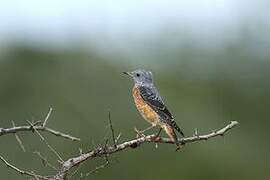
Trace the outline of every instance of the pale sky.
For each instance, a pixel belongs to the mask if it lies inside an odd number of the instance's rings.
[[[169,0],[79,0],[27,0],[2,0],[0,3],[0,45],[4,45],[11,41],[20,41],[30,44],[36,44],[43,47],[59,47],[72,46],[77,43],[84,46],[91,45],[101,46],[105,48],[112,46],[115,48],[125,48],[131,44],[132,46],[127,48],[134,48],[145,42],[154,42],[160,39],[167,39],[172,44],[180,45],[190,39],[201,47],[210,46],[218,46],[235,41],[237,41],[243,30],[243,25],[248,27],[248,32],[257,39],[262,38],[263,42],[270,44],[270,40],[265,42],[265,33],[269,33],[270,27],[270,15],[269,11],[270,5],[267,1],[256,1],[250,2],[243,0]]]

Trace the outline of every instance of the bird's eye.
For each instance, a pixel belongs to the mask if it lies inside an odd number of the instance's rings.
[[[138,77],[140,77],[140,74],[138,73],[135,75]]]

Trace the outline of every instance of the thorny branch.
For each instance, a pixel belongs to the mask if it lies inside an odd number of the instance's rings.
[[[27,121],[33,128],[33,131],[36,132],[36,133],[40,138],[42,142],[44,142],[51,152],[53,152],[60,162],[63,162],[63,160],[60,155],[48,142],[34,127],[34,126],[31,122]]]
[[[15,126],[15,124],[12,120],[12,123],[13,127],[9,128],[0,128],[0,136],[11,134],[14,134],[17,141],[24,152],[25,152],[25,149],[22,142],[17,133],[20,132],[25,131],[29,131],[37,134],[44,143],[46,144],[50,151],[52,151],[58,158],[62,163],[63,161],[58,152],[53,148],[49,144],[39,131],[42,131],[50,133],[56,136],[62,137],[73,141],[80,141],[80,139],[53,129],[46,127],[49,118],[52,112],[52,108],[50,108],[43,122],[39,121],[33,123],[29,121],[27,121],[29,125],[19,126]],[[37,180],[42,179],[52,179],[48,176],[45,176],[39,175],[32,171],[26,171],[19,168],[13,165],[0,155],[0,160],[4,163],[5,163],[7,167],[12,169],[19,173],[19,174],[29,176]],[[58,171],[58,170],[54,167],[39,153],[37,153],[38,155],[42,160],[44,162],[52,168]],[[42,125],[38,124],[42,123]]]
[[[0,155],[0,160],[8,167],[12,169],[20,174],[28,176],[33,178],[37,180],[67,180],[70,176],[72,171],[76,166],[77,168],[85,161],[93,159],[97,157],[105,157],[106,162],[85,174],[81,174],[79,178],[83,178],[88,176],[93,173],[109,165],[108,156],[115,153],[125,150],[129,148],[133,149],[138,147],[143,144],[148,143],[165,144],[173,144],[175,143],[172,139],[160,137],[155,134],[147,135],[142,135],[142,136],[119,144],[118,142],[121,135],[120,133],[115,139],[114,131],[111,120],[110,113],[109,116],[109,123],[112,135],[112,139],[113,141],[112,145],[109,145],[107,140],[105,145],[100,146],[91,150],[86,153],[81,153],[77,156],[72,157],[66,160],[62,160],[62,159],[59,155],[53,148],[48,148],[55,153],[61,161],[60,170],[50,165],[46,158],[42,156],[38,152],[37,154],[45,164],[57,171],[55,175],[45,176],[39,175],[32,171],[26,171],[19,168],[15,166],[10,163]],[[52,134],[58,136],[69,139],[75,141],[81,140],[80,139],[64,133],[46,127],[49,118],[52,111],[51,107],[44,121],[39,126],[40,122],[32,123],[28,121],[29,125],[25,126],[15,126],[11,128],[0,128],[0,136],[23,131],[30,131],[34,132],[46,143],[48,147],[50,146],[44,138],[38,131],[44,131]],[[182,149],[186,144],[206,140],[219,136],[223,136],[226,132],[238,125],[238,121],[231,121],[228,125],[218,130],[212,131],[211,133],[203,135],[198,135],[197,130],[193,136],[183,138],[179,139],[179,143],[183,144]],[[74,171],[77,172],[77,170]]]
[[[47,114],[43,123],[40,121],[38,121],[34,123],[30,123],[28,122],[29,125],[17,126],[16,127],[14,123],[12,128],[0,128],[0,136],[6,135],[10,134],[15,133],[15,134],[19,132],[26,131],[32,132],[39,131],[43,131],[54,135],[57,136],[68,139],[74,141],[80,141],[80,138],[75,137],[70,135],[53,129],[46,126],[49,118],[52,112],[52,108],[50,108],[48,113]]]
[[[51,179],[56,180],[66,180],[69,172],[72,168],[77,166],[87,160],[92,159],[96,157],[106,156],[126,149],[129,148],[136,148],[145,143],[165,143],[172,144],[176,143],[172,140],[168,138],[158,137],[154,134],[151,135],[149,135],[138,138],[118,144],[117,144],[115,148],[114,145],[110,146],[100,147],[81,155],[70,158],[63,163],[61,168],[57,175],[56,175]],[[231,121],[230,124],[229,124],[224,127],[220,129],[204,135],[195,135],[188,137],[179,139],[179,143],[186,144],[199,141],[206,140],[207,140],[211,138],[219,136],[223,136],[227,131],[235,127],[239,123],[236,121]]]

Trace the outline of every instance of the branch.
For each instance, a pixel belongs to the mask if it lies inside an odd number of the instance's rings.
[[[56,156],[60,162],[63,162],[63,160],[60,155],[48,142],[39,132],[40,131],[37,131],[34,127],[34,126],[31,122],[27,121],[33,128],[33,132],[37,132],[36,133],[40,138],[42,142],[44,142],[51,152],[53,152]]]
[[[31,131],[33,132],[38,131],[42,131],[50,133],[56,136],[62,137],[73,141],[80,141],[80,139],[76,137],[74,137],[68,134],[63,133],[59,131],[46,127],[48,120],[52,112],[52,108],[50,108],[43,122],[43,123],[40,121],[38,121],[34,123],[31,123],[27,122],[31,125],[17,126],[15,126],[14,122],[12,128],[0,128],[0,136],[6,135],[8,134],[15,133],[15,136],[17,132],[26,131]],[[37,125],[41,123],[43,124],[41,125]]]
[[[62,166],[60,170],[52,179],[55,180],[66,180],[69,172],[72,168],[77,166],[83,162],[87,160],[92,159],[96,157],[106,156],[126,149],[129,148],[136,148],[145,143],[165,143],[172,144],[176,143],[172,140],[168,138],[157,137],[155,134],[151,134],[153,135],[149,135],[138,138],[116,145],[116,147],[115,148],[114,144],[111,146],[105,146],[97,148],[87,153],[74,157],[70,158],[64,162],[63,162]],[[228,125],[218,130],[217,130],[205,135],[196,135],[196,134],[190,137],[178,139],[181,144],[186,144],[199,141],[206,140],[210,139],[211,138],[219,136],[223,136],[227,131],[235,127],[239,123],[236,121],[231,121]]]
[[[49,180],[49,178],[47,177],[36,174],[33,172],[31,172],[19,169],[19,168],[11,164],[1,156],[0,155],[0,160],[5,163],[7,167],[12,169],[22,175],[26,175],[34,178],[38,180],[41,179],[45,180]]]
[[[56,136],[58,136],[74,141],[80,141],[80,139],[76,137],[61,132],[47,127],[44,127],[40,125],[30,126],[32,125],[26,125],[22,126],[17,126],[10,128],[0,128],[0,136],[1,136],[5,135],[19,132],[24,131],[33,131],[33,129],[40,131],[42,131],[50,133]]]
[[[18,132],[29,131],[37,134],[40,138],[55,155],[57,156],[61,163],[64,162],[59,154],[48,142],[41,134],[39,131],[42,131],[47,132],[56,136],[62,137],[73,141],[80,141],[80,139],[53,129],[46,127],[49,118],[52,112],[52,108],[50,108],[43,122],[41,121],[34,122],[34,123],[27,121],[29,125],[19,126],[15,126],[15,124],[12,120],[12,123],[13,127],[9,128],[0,128],[0,136],[11,134],[15,134],[16,139],[18,142],[23,151],[25,152],[25,149],[21,140],[17,134]],[[32,171],[28,171],[22,170],[19,168],[11,164],[5,159],[0,155],[0,160],[4,163],[5,163],[7,167],[12,169],[22,175],[30,176],[31,177],[37,180],[43,179],[47,180],[51,179],[50,176],[45,176],[39,175],[35,173]],[[41,154],[37,153],[38,155],[46,165],[48,165],[52,168],[57,171],[59,171],[48,162],[45,157],[41,156]]]

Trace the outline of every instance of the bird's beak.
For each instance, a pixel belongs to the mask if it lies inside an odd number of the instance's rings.
[[[127,75],[131,77],[132,77],[132,73],[130,72],[123,72],[123,74]]]

